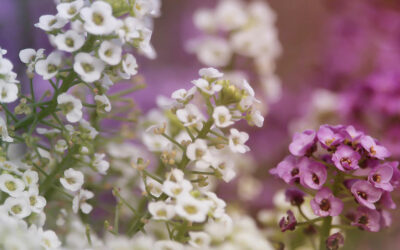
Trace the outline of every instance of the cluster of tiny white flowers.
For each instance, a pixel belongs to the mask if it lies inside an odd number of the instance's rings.
[[[0,103],[10,103],[16,101],[18,97],[18,92],[19,92],[17,84],[19,82],[16,78],[16,74],[13,70],[13,65],[9,59],[3,57],[7,53],[7,51],[0,48]]]
[[[51,230],[47,230],[43,231],[43,227],[46,219],[46,216],[43,210],[46,205],[46,199],[39,195],[39,185],[38,187],[39,176],[37,172],[30,169],[31,167],[19,162],[7,161],[1,161],[0,166],[1,171],[0,178],[0,195],[5,202],[0,206],[0,223],[3,225],[0,227],[0,246],[4,245],[4,249],[41,249],[35,242],[46,249],[57,249],[62,245],[55,233]],[[27,242],[18,242],[22,240],[10,237],[11,229],[6,226],[15,226],[19,226],[14,228],[15,232],[21,232],[25,231],[24,235],[14,235],[23,238],[30,235],[32,242],[32,246],[27,244]],[[29,231],[27,224],[21,219],[26,219],[30,224]],[[1,239],[4,235],[9,235],[9,239]]]
[[[222,69],[234,79],[241,78],[242,73],[247,73],[244,68],[235,65],[235,61],[239,57],[249,58],[254,66],[258,81],[264,91],[268,101],[273,102],[279,98],[281,90],[279,78],[275,74],[275,62],[281,52],[281,46],[278,39],[278,34],[275,25],[276,15],[266,2],[257,0],[247,2],[240,0],[219,0],[216,7],[212,9],[203,8],[196,11],[193,18],[195,26],[207,35],[191,40],[188,45],[188,50],[196,54],[199,61],[205,65]]]

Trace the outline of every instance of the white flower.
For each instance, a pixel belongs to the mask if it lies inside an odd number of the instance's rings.
[[[104,160],[104,159],[106,155],[104,154],[95,153],[94,155],[94,159],[92,163],[95,168],[96,168],[99,173],[103,175],[107,174],[107,170],[109,169],[110,165],[108,161]]]
[[[1,79],[0,80],[0,103],[10,103],[15,101],[18,97],[18,88],[16,84],[12,83],[8,83]]]
[[[188,104],[182,109],[180,109],[176,111],[176,114],[178,118],[183,124],[183,125],[187,127],[193,125],[194,125],[204,120],[204,116],[203,115],[197,107],[196,105],[192,104]]]
[[[225,159],[221,158],[217,158],[212,162],[212,166],[219,171],[222,175],[222,179],[226,182],[228,183],[229,182],[236,177],[236,173],[234,169],[234,165],[232,161],[230,160]]]
[[[61,153],[61,154],[65,152],[68,148],[68,146],[67,142],[63,139],[58,139],[60,140],[57,140],[55,147],[54,146],[56,152]]]
[[[232,56],[233,52],[229,43],[224,39],[217,37],[208,37],[198,41],[197,45],[194,45],[194,51],[195,51],[199,61],[204,64],[208,66],[215,67],[222,67],[226,66],[230,63]]]
[[[110,112],[111,110],[111,104],[108,98],[105,94],[101,95],[96,95],[94,98],[99,109],[106,112]]]
[[[122,62],[122,66],[121,77],[125,79],[129,79],[132,76],[137,74],[137,67],[138,67],[136,59],[132,54],[126,54]]]
[[[116,65],[121,62],[121,57],[122,49],[120,45],[115,42],[114,42],[106,40],[102,42],[98,51],[100,59],[104,61],[106,63],[110,65]]]
[[[5,162],[0,162],[0,169],[2,169],[8,172],[17,174],[18,175],[22,175],[21,171],[20,170],[19,172],[18,165],[11,161],[3,161]]]
[[[101,1],[96,1],[89,7],[85,7],[81,9],[80,14],[81,17],[84,21],[84,27],[86,30],[88,32],[95,35],[106,35],[112,33],[117,27],[117,20],[113,17],[112,12],[112,7],[108,3]]]
[[[28,64],[37,60],[38,59],[43,57],[44,55],[43,56],[44,49],[38,49],[36,52],[34,49],[30,48],[28,48],[21,50],[19,53],[19,57],[22,63]]]
[[[89,136],[90,139],[95,139],[96,137],[99,133],[95,128],[91,126],[91,124],[87,121],[83,119],[81,119],[80,122],[79,121],[81,131]]]
[[[150,194],[156,197],[159,197],[162,193],[163,192],[162,189],[163,188],[162,184],[158,182],[153,179],[149,178],[146,178],[145,185],[147,191],[151,193]]]
[[[20,219],[22,219],[30,215],[31,213],[29,202],[26,197],[20,197],[16,198],[12,197],[8,197],[5,201],[4,204],[4,208],[12,215]]]
[[[223,77],[224,74],[218,70],[210,67],[211,68],[203,68],[199,70],[199,75],[204,78],[211,79],[219,78]]]
[[[39,19],[39,23],[36,23],[34,26],[39,28],[43,30],[49,32],[58,29],[60,29],[66,25],[68,21],[60,16],[56,15],[57,16],[51,15],[42,15]]]
[[[215,93],[220,91],[222,89],[222,85],[216,84],[214,82],[210,83],[206,80],[202,78],[199,79],[191,81],[194,85],[202,91],[210,95],[214,95]]]
[[[261,114],[259,110],[254,110],[253,108],[250,113],[250,117],[249,124],[253,124],[258,127],[262,127],[264,122],[264,118]]]
[[[156,135],[152,133],[146,133],[144,134],[143,135],[142,140],[146,147],[151,151],[158,152],[163,151],[168,149],[168,148],[171,144],[169,140],[164,137],[160,135]]]
[[[148,209],[153,219],[158,220],[169,220],[175,216],[175,213],[174,206],[168,204],[163,201],[159,201],[155,202],[150,202],[148,205]]]
[[[134,4],[133,9],[136,17],[137,16],[140,18],[142,18],[147,15],[157,16],[159,12],[160,7],[160,3],[159,1],[149,0],[136,0]]]
[[[194,25],[199,29],[208,32],[212,32],[216,30],[215,20],[215,16],[213,11],[209,9],[204,9],[199,9],[194,13],[193,18]]]
[[[82,172],[72,169],[74,168],[70,168],[64,171],[64,177],[60,179],[60,181],[63,187],[68,190],[74,192],[80,190],[84,182],[84,176]]]
[[[171,96],[171,98],[176,100],[180,102],[185,102],[191,99],[194,95],[196,91],[196,89],[197,88],[193,87],[188,90],[183,89],[179,89],[173,92]]]
[[[9,136],[7,127],[6,123],[4,119],[0,117],[0,125],[1,139],[6,142],[13,142],[13,138],[12,138]]]
[[[35,65],[35,69],[36,73],[40,75],[46,80],[50,79],[56,76],[58,72],[60,66],[62,62],[62,56],[60,52],[55,51],[50,54],[46,59],[44,59],[37,61]]]
[[[213,159],[208,147],[206,141],[202,139],[197,139],[192,143],[187,146],[186,154],[189,159],[193,161],[196,161],[196,167],[201,169],[205,169],[209,167]]]
[[[207,200],[199,200],[195,198],[189,194],[184,195],[178,196],[176,205],[175,210],[178,215],[191,222],[201,223],[205,221],[207,217],[207,215],[210,209],[211,202]]]
[[[233,222],[231,218],[226,214],[222,216],[222,217],[215,220],[210,220],[205,226],[205,232],[209,234],[212,238],[213,240],[218,241],[223,241],[228,235],[232,233],[233,229]]]
[[[73,202],[72,207],[74,213],[77,213],[81,208],[81,210],[84,214],[88,214],[92,211],[93,207],[89,204],[86,201],[89,199],[93,198],[94,196],[93,192],[84,189],[80,189],[79,193],[73,198]]]
[[[77,15],[84,4],[84,1],[82,0],[75,0],[75,1],[63,3],[58,4],[57,7],[58,15],[63,18],[67,19],[71,19]]]
[[[224,106],[218,106],[214,108],[213,115],[212,115],[215,121],[216,126],[223,128],[227,127],[235,123],[232,120],[232,116],[228,108]]]
[[[245,145],[245,142],[249,139],[249,135],[245,132],[239,132],[237,129],[234,128],[230,129],[229,143],[229,147],[233,153],[244,153],[250,150],[248,146]]]
[[[208,191],[204,193],[207,197],[212,203],[211,209],[211,213],[214,218],[220,218],[224,215],[226,214],[225,211],[226,204],[225,201],[217,197],[217,196],[215,193]]]
[[[45,230],[47,231],[42,232],[41,237],[41,244],[46,250],[50,250],[57,249],[61,246],[61,243],[54,231],[50,230]]]
[[[75,57],[75,61],[73,66],[74,70],[77,74],[79,74],[83,81],[90,83],[99,80],[105,67],[104,63],[99,59],[93,56],[88,53],[83,52],[79,52]]]
[[[25,189],[25,185],[23,181],[18,178],[16,178],[13,176],[9,174],[3,174],[1,175],[0,176],[0,190],[10,195],[10,196],[17,197],[21,196],[24,189]]]
[[[58,34],[59,35],[55,36],[54,41],[58,49],[64,51],[68,52],[72,52],[76,51],[82,47],[85,41],[85,37],[77,32],[73,30],[68,30],[67,32]]]
[[[43,197],[39,195],[39,191],[37,187],[31,187],[28,191],[24,192],[24,194],[29,202],[31,211],[35,212],[36,213],[41,213],[46,205],[46,199]]]
[[[219,2],[215,12],[217,22],[220,27],[225,31],[229,31],[240,28],[246,24],[248,18],[243,5],[241,1],[233,0],[224,0]]]
[[[143,29],[143,25],[142,23],[139,19],[129,16],[122,21],[120,21],[121,23],[120,27],[116,31],[119,37],[123,43],[129,42],[133,42],[133,39],[139,38],[140,34],[139,30]]]
[[[193,189],[193,187],[190,181],[186,180],[176,181],[165,180],[162,187],[162,191],[169,196],[175,198],[181,195],[187,194],[189,192]]]
[[[211,238],[207,233],[203,232],[196,232],[192,231],[194,232],[189,232],[189,235],[190,239],[188,243],[192,246],[199,249],[208,249],[211,241]]]
[[[57,97],[57,101],[63,112],[66,116],[67,120],[72,123],[78,122],[82,117],[83,113],[82,112],[82,104],[80,100],[69,94],[65,93],[63,93]]]
[[[37,185],[39,178],[38,173],[35,171],[30,170],[26,170],[23,174],[22,178],[24,182],[27,187],[35,187]]]
[[[152,249],[155,250],[183,250],[185,249],[183,245],[180,243],[175,241],[169,240],[158,240],[154,245]]]
[[[152,34],[152,30],[145,28],[144,27],[141,31],[141,41],[139,44],[139,52],[145,56],[150,59],[155,59],[157,55],[155,50],[153,46],[152,46],[150,42]]]

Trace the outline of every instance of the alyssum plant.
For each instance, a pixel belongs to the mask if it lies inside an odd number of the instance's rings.
[[[144,87],[139,78],[135,78],[128,88],[113,90],[114,83],[127,80],[136,75],[138,66],[132,49],[153,59],[156,55],[150,43],[152,32],[151,19],[159,14],[160,2],[145,0],[86,1],[77,0],[58,2],[56,15],[42,15],[35,26],[47,33],[56,50],[48,52],[43,49],[25,49],[20,52],[20,59],[27,67],[28,94],[22,92],[11,62],[5,58],[6,51],[1,51],[0,64],[0,77],[2,117],[0,121],[1,130],[0,187],[0,249],[218,249],[232,248],[273,249],[249,217],[226,214],[226,203],[213,192],[213,187],[219,178],[227,182],[235,177],[234,157],[250,150],[245,144],[249,135],[231,127],[238,121],[245,120],[251,125],[262,126],[264,119],[256,108],[255,92],[245,80],[233,83],[224,79],[222,73],[212,68],[200,69],[200,76],[188,90],[182,89],[173,92],[171,102],[159,111],[160,116],[156,123],[148,117],[139,117],[131,99],[123,96]],[[107,210],[111,206],[115,207],[113,225],[105,221],[105,231],[97,222],[96,215],[89,215],[94,208]],[[104,129],[103,118],[114,120],[112,127],[118,131]],[[114,187],[113,194],[116,199],[102,199],[101,195]],[[142,188],[142,195],[131,192],[136,188]],[[46,86],[38,86],[40,78],[46,80]],[[132,138],[136,139],[133,145],[127,141]],[[115,126],[117,120],[122,122]]]

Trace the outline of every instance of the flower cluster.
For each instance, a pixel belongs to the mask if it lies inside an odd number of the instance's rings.
[[[357,130],[352,126],[338,126],[322,125],[317,131],[309,130],[295,134],[289,148],[291,155],[287,156],[278,166],[270,171],[274,175],[282,179],[288,184],[294,185],[313,197],[310,203],[315,215],[324,219],[324,225],[328,224],[326,233],[329,233],[330,223],[325,223],[327,219],[340,215],[342,219],[346,217],[348,221],[340,219],[342,224],[349,224],[374,233],[391,224],[391,217],[387,210],[396,208],[390,194],[399,184],[400,172],[398,168],[398,162],[387,161],[386,158],[390,156],[388,150],[373,138]],[[287,192],[288,199],[295,205],[300,206],[303,202],[304,193],[300,190]],[[297,223],[293,213],[289,210],[287,220],[282,220],[281,225],[282,230],[294,229]]]
[[[13,64],[6,58],[4,56],[7,52],[7,51],[0,48],[0,89],[1,93],[0,98],[0,103],[9,103],[13,102],[17,99],[18,95],[18,88],[17,83],[19,83],[19,81],[15,78],[17,77],[16,73],[12,71],[13,69]]]
[[[239,0],[219,0],[215,9],[200,9],[196,11],[193,18],[195,26],[207,35],[190,41],[188,45],[188,50],[196,54],[199,61],[208,66],[221,68],[227,74],[226,76],[232,79],[239,79],[246,75],[250,76],[255,74],[257,78],[251,80],[259,83],[266,96],[268,101],[276,101],[280,96],[281,89],[279,80],[275,73],[275,62],[281,51],[281,47],[275,25],[276,15],[266,2],[258,1],[250,1],[249,3]],[[254,65],[255,71],[239,65],[246,59],[246,64]]]
[[[191,82],[193,86],[189,90],[181,89],[173,92],[170,100],[164,100],[164,106],[163,113],[152,111],[142,123],[142,140],[149,150],[158,155],[160,162],[159,166],[150,165],[149,161],[139,157],[132,159],[132,164],[142,178],[144,198],[148,201],[148,211],[143,218],[165,223],[171,227],[169,234],[170,239],[180,242],[186,242],[185,234],[195,238],[200,237],[199,241],[192,239],[199,244],[204,241],[205,246],[209,245],[211,235],[202,232],[211,221],[220,222],[230,218],[225,211],[226,203],[215,194],[212,190],[213,179],[222,179],[227,182],[231,181],[235,176],[235,164],[229,156],[235,154],[243,154],[250,150],[245,144],[249,138],[248,134],[230,127],[240,120],[245,119],[251,125],[262,126],[263,118],[254,105],[258,102],[251,87],[244,79],[239,86],[224,79],[222,73],[212,67],[199,70],[200,78]],[[139,232],[145,224],[140,216],[135,216],[135,223],[128,232],[133,233]],[[121,195],[118,190],[114,190],[114,195],[121,201]],[[196,230],[189,225],[198,224]]]

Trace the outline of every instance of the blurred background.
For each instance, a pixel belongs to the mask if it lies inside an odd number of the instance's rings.
[[[351,124],[373,135],[384,143],[394,153],[393,158],[398,160],[400,155],[400,81],[398,68],[400,64],[400,1],[396,0],[270,0],[266,1],[277,14],[276,24],[282,49],[282,53],[277,61],[276,70],[282,84],[282,94],[280,100],[270,105],[263,128],[253,128],[250,145],[258,167],[254,171],[257,190],[253,192],[247,208],[255,214],[259,210],[273,207],[273,195],[276,190],[284,188],[282,183],[270,177],[268,170],[276,165],[288,152],[287,148],[293,132],[308,128],[314,128],[324,123],[334,123]],[[158,54],[157,60],[140,59],[140,73],[144,75],[148,87],[132,96],[142,110],[146,111],[156,106],[156,97],[160,95],[169,96],[172,90],[180,88],[188,88],[202,66],[195,56],[185,50],[188,40],[203,35],[193,25],[193,13],[200,8],[213,8],[218,1],[212,0],[163,0],[162,16],[155,21],[154,27],[153,44]],[[33,26],[38,20],[40,15],[54,13],[55,9],[53,0],[0,0],[0,47],[9,51],[6,56],[14,62],[17,74],[24,74],[24,66],[18,61],[18,51],[24,48],[51,48],[47,36]],[[345,249],[398,249],[400,244],[398,215],[394,215],[393,220],[394,226],[379,233],[356,232],[353,239]],[[233,202],[241,198],[232,187],[221,187],[221,192]]]

